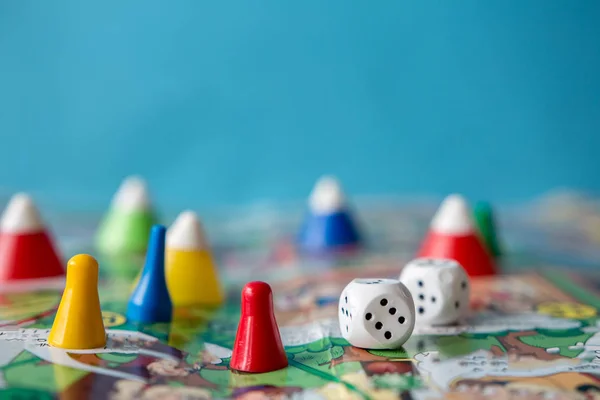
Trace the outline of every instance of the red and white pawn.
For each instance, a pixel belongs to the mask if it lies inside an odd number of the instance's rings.
[[[474,227],[471,211],[466,200],[460,195],[454,194],[447,197],[443,202],[432,220],[430,228],[418,253],[418,257],[427,258],[438,258],[455,260],[462,266],[470,277],[492,275],[496,273],[496,267],[492,256],[488,253]]]
[[[15,283],[29,283],[40,279],[64,277],[65,272],[62,263],[49,234],[32,199],[26,194],[20,193],[13,196],[9,202],[0,219],[0,287]]]
[[[230,369],[248,373],[264,373],[278,370],[284,368],[289,364],[281,339],[274,313],[271,287],[265,282],[256,281],[246,284],[242,290],[241,309],[241,315],[230,364]]]

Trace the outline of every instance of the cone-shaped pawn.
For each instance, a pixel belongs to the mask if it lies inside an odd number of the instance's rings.
[[[496,225],[493,210],[490,204],[486,202],[478,202],[474,208],[474,218],[481,237],[489,253],[498,258],[503,254],[499,243]]]
[[[98,263],[91,255],[81,254],[73,257],[68,261],[66,284],[63,294],[48,340],[49,344],[56,347],[67,349],[92,349],[104,347],[106,343],[106,335],[102,317],[98,291]]]
[[[130,298],[127,309],[127,318],[133,321],[144,323],[149,323],[170,322],[172,319],[172,302],[167,288],[165,276],[165,245],[166,227],[159,225],[154,225],[151,230],[145,264],[138,282]]]
[[[465,199],[458,195],[451,195],[445,199],[433,219],[429,230],[418,254],[419,257],[443,258],[452,259],[462,265],[469,276],[478,276],[491,275],[495,273],[495,266],[493,258],[486,250],[473,225],[471,212]]]
[[[113,198],[111,206],[101,223],[96,238],[96,246],[102,253],[107,254],[142,253],[146,250],[151,226],[156,223],[156,218],[152,208],[146,184],[141,178],[133,176],[125,179],[121,186]]]
[[[267,283],[257,281],[246,284],[242,291],[241,308],[241,315],[230,363],[230,369],[250,373],[264,373],[282,369],[288,365],[287,357],[282,343],[273,308],[272,290]]]
[[[320,252],[335,249],[351,248],[359,245],[360,237],[357,227],[347,204],[340,183],[333,177],[325,176],[318,181],[309,199],[309,210],[299,235],[299,247],[308,252]]]
[[[34,279],[59,277],[64,275],[64,269],[50,236],[32,200],[28,195],[20,193],[12,197],[0,220],[0,285],[8,283]]]
[[[169,229],[167,234],[166,275],[167,283],[171,297],[174,306],[209,305],[220,305],[223,301],[223,293],[218,278],[217,273],[209,247],[207,243],[203,229],[197,215],[192,211],[185,211],[180,214]]]

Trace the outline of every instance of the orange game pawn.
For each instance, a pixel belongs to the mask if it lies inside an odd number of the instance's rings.
[[[56,250],[40,216],[32,200],[28,195],[20,193],[12,197],[0,220],[0,286],[5,284],[21,282],[45,278],[56,278],[64,276],[64,269]]]
[[[472,222],[471,213],[466,200],[461,196],[455,194],[446,198],[433,218],[430,229],[418,253],[418,257],[433,258],[443,258],[455,260],[463,267],[470,277],[492,275],[496,273],[495,264],[493,258],[487,251],[477,233]]]
[[[273,306],[272,291],[269,285],[265,282],[255,281],[245,285],[242,291],[241,310],[241,316],[235,340],[230,366],[232,370],[250,373],[264,373],[278,370],[286,367],[288,362],[274,314]]]

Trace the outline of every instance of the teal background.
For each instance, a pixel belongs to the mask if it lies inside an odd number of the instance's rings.
[[[235,204],[265,200],[303,199],[320,173],[338,173],[348,190],[357,194],[444,194],[459,190],[470,197],[504,201],[522,201],[561,185],[598,192],[600,188],[598,151],[600,137],[600,1],[391,1],[369,2],[347,1],[119,1],[87,2],[74,0],[54,2],[30,1],[0,2],[0,184],[4,192],[27,190],[44,199],[79,208],[104,206],[123,176],[136,172],[147,177],[159,202],[173,206]]]

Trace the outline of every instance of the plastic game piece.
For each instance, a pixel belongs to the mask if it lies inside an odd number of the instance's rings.
[[[13,196],[0,219],[0,284],[46,278],[64,277],[64,269],[57,251],[31,198],[27,194],[20,193]]]
[[[335,249],[353,248],[359,244],[360,240],[359,232],[348,207],[341,186],[336,178],[329,176],[325,176],[318,181],[309,199],[309,207],[308,214],[301,229],[299,237],[299,246],[306,252],[320,252]]]
[[[165,246],[166,228],[161,225],[154,225],[151,230],[145,264],[138,282],[130,298],[127,309],[127,318],[133,321],[144,323],[149,323],[170,322],[172,319],[172,303],[166,283],[165,272]]]
[[[211,253],[202,227],[198,217],[193,211],[184,211],[177,218],[167,232],[166,273],[167,283],[171,297],[174,306],[207,305],[220,305],[223,301],[223,294]]]
[[[79,254],[70,259],[67,266],[67,276],[65,289],[50,333],[48,337],[48,342],[51,346],[67,349],[92,349],[104,347],[106,343],[106,334],[103,322],[98,292],[98,276],[99,270],[97,261],[91,256],[86,254]]]
[[[495,264],[493,258],[487,251],[473,226],[472,215],[466,201],[462,196],[454,194],[447,197],[443,202],[433,219],[430,228],[418,253],[418,257],[431,258],[443,258],[455,260],[463,267],[469,276],[482,276],[495,274]]]
[[[113,198],[111,206],[101,223],[96,238],[96,247],[105,254],[143,253],[146,248],[151,227],[156,223],[156,218],[151,205],[146,183],[139,177],[134,176],[126,178]]]
[[[477,202],[474,208],[474,218],[482,240],[489,253],[498,258],[502,255],[501,246],[500,248],[493,210],[491,206],[488,202]]]
[[[265,282],[255,281],[245,285],[242,291],[241,308],[241,315],[230,364],[232,370],[251,373],[264,373],[278,370],[287,367],[288,361],[281,339],[274,313],[271,287]]]

